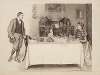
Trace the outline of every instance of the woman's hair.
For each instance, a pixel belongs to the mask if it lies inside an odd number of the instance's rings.
[[[17,15],[17,17],[21,15],[22,14],[24,13],[22,12],[18,12]]]

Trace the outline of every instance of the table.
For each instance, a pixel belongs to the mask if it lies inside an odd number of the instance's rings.
[[[75,42],[67,43],[67,42],[63,44],[57,43],[59,44],[53,43],[46,43],[48,44],[44,43],[39,43],[30,41],[29,44],[27,53],[26,57],[26,61],[25,66],[26,67],[33,65],[42,64],[77,64],[81,65],[82,63],[81,61],[83,60],[81,56],[83,51],[83,47],[81,43],[79,42]]]

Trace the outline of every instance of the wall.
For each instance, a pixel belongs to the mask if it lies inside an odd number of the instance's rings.
[[[80,4],[76,5],[78,4],[69,4],[67,5],[66,6],[66,7],[64,15],[69,18],[70,18],[70,19],[72,23],[72,25],[76,25],[78,21],[80,21],[80,19],[77,19],[76,10],[78,9],[82,10],[84,18],[82,19],[81,19],[85,24],[86,20],[86,6],[83,4],[84,5]]]
[[[38,27],[39,29],[39,23],[38,25],[39,19],[41,16],[47,16],[53,19],[54,20],[56,20],[56,18],[60,18],[64,16],[65,17],[66,17],[70,18],[72,25],[76,25],[78,21],[80,21],[80,19],[77,19],[76,16],[76,10],[78,9],[82,10],[84,18],[82,19],[81,19],[86,25],[86,5],[82,4],[84,5],[78,4],[79,5],[75,4],[71,4],[65,5],[66,4],[63,5],[65,8],[66,9],[61,12],[47,12],[45,9],[45,5],[41,4],[37,4],[36,6],[37,10],[37,15],[36,13],[37,17],[36,19],[32,19],[31,26],[30,25],[31,29],[30,28],[31,32],[30,30],[31,36],[37,35],[38,36],[39,31]],[[33,5],[34,7],[34,4]]]
[[[32,4],[32,7],[36,7],[36,18],[32,18],[31,16],[30,20],[31,18],[31,22],[29,23],[31,23],[29,27],[30,27],[30,31],[29,32],[30,36],[34,37],[35,36],[39,36],[39,21],[41,16],[45,16],[46,14],[44,10],[45,8],[43,4]],[[34,13],[33,11],[32,15]],[[31,10],[32,10],[32,9],[31,8]]]

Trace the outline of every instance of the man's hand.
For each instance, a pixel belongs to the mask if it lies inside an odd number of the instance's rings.
[[[16,37],[12,36],[9,38],[13,39]]]
[[[23,37],[25,40],[26,36],[26,35],[24,35]]]

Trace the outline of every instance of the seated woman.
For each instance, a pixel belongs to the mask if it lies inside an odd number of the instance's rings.
[[[60,26],[59,28],[59,23],[55,23],[54,26],[53,31],[54,29],[54,36],[58,37],[60,34],[60,28],[59,30]]]
[[[53,30],[51,28],[50,31],[48,35],[47,42],[54,42],[54,39],[52,38],[54,38],[53,34]]]
[[[65,18],[63,18],[60,20],[63,24],[62,32],[64,36],[69,37],[70,34],[70,30],[71,22],[69,18],[63,17]]]

